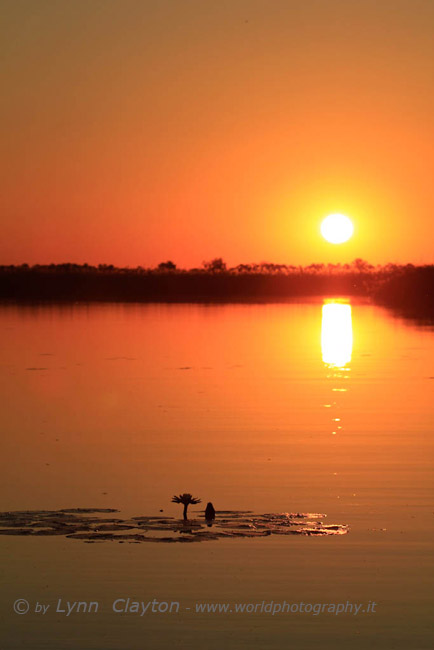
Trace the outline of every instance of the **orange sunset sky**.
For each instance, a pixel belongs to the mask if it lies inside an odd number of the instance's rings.
[[[434,2],[423,0],[2,0],[0,5],[1,55],[1,139],[0,264],[78,262],[152,266],[167,258],[184,267],[200,265],[202,261],[220,255],[229,263],[269,261],[283,263],[346,262],[360,256],[374,263],[398,262],[432,263],[434,235],[433,171],[434,167]],[[336,246],[323,241],[318,231],[321,219],[331,212],[341,212],[352,218],[356,233],[348,243]]]

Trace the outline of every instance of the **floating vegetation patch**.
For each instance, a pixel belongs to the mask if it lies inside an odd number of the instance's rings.
[[[202,519],[181,520],[170,517],[146,516],[139,516],[128,519],[102,515],[117,513],[115,509],[97,509],[77,508],[52,511],[20,511],[0,513],[0,535],[41,536],[63,536],[84,541],[88,543],[111,541],[134,543],[149,542],[172,543],[179,542],[184,543],[225,539],[266,537],[272,535],[293,535],[316,536],[345,535],[348,531],[348,526],[340,524],[324,524],[323,519],[327,516],[319,513],[274,513],[256,514],[250,511],[217,511],[214,521]]]

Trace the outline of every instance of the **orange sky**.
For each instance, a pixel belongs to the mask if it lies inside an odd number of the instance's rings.
[[[360,256],[374,263],[393,262],[433,263],[434,197],[432,193],[434,89],[434,3],[424,0],[218,0],[122,0],[37,0],[3,0],[0,10],[0,40],[2,101],[0,107],[2,135],[0,217],[0,264],[64,262],[149,266],[169,258],[187,268],[219,255],[231,263],[269,261],[284,263],[345,262]],[[319,222],[329,212],[343,212],[354,220],[355,234],[351,242],[336,247],[321,240]]]

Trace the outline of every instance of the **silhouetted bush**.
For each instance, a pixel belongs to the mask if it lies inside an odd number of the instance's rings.
[[[0,299],[18,301],[130,301],[145,302],[154,301],[171,302],[224,301],[231,302],[254,301],[282,301],[304,296],[366,296],[386,305],[428,314],[434,313],[434,266],[393,265],[373,266],[359,259],[350,264],[338,265],[313,264],[304,267],[263,262],[259,264],[242,264],[228,269],[222,258],[215,258],[201,269],[181,270],[171,261],[160,263],[156,269],[136,268],[117,268],[112,265],[96,266],[71,264],[0,266]]]

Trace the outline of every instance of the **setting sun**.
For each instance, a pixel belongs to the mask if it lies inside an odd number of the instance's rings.
[[[353,224],[347,216],[336,213],[328,216],[321,222],[321,234],[329,243],[336,244],[340,244],[349,240],[353,234],[354,230]]]

